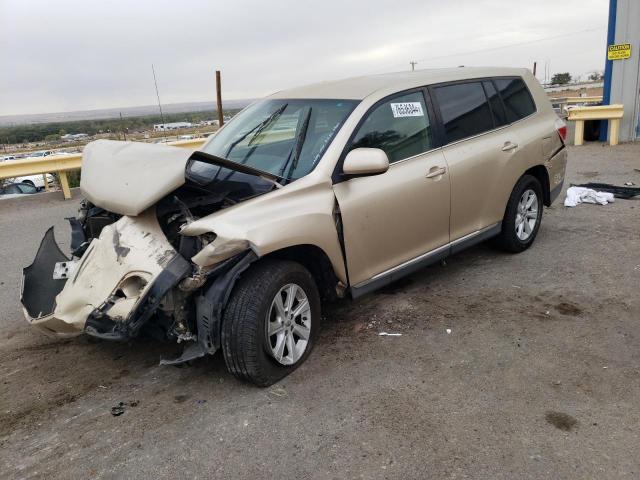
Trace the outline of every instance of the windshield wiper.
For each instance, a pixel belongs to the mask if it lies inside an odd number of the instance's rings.
[[[296,142],[292,151],[291,157],[286,161],[281,170],[281,174],[283,174],[291,159],[291,165],[285,179],[288,183],[297,166],[301,152],[306,136],[312,112],[312,107],[309,107],[296,137]]]
[[[231,144],[225,154],[225,157],[229,157],[230,152],[251,133],[255,131],[255,137],[261,132],[277,117],[285,110],[288,105],[289,104],[285,103],[268,117],[260,123],[248,131],[239,138],[233,142]]]
[[[195,151],[189,158],[189,162],[187,165],[187,176],[192,161],[201,161],[201,162],[226,168],[238,172],[259,177],[273,184],[278,188],[281,188],[285,179],[278,175],[257,169],[247,165],[238,163],[231,160],[200,151]]]

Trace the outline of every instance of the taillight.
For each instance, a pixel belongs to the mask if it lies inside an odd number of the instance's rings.
[[[557,118],[555,123],[555,127],[559,135],[563,142],[565,142],[567,137],[567,126],[565,122],[561,119]]]

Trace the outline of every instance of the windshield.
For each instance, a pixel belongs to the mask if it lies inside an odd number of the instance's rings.
[[[301,178],[314,169],[341,125],[359,102],[351,100],[281,99],[267,99],[253,104],[239,114],[203,148],[203,152],[220,157],[289,179]]]

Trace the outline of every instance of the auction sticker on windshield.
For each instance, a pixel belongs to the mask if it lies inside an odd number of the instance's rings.
[[[421,103],[419,102],[407,102],[405,103],[392,103],[390,104],[394,118],[409,117],[419,117],[424,116]]]

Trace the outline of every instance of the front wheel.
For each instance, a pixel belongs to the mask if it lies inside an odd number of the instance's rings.
[[[541,223],[543,211],[543,203],[542,186],[536,177],[529,175],[524,175],[519,179],[510,196],[502,223],[502,230],[496,241],[499,247],[509,252],[516,253],[522,252],[531,246],[537,234]]]
[[[254,265],[238,282],[224,311],[222,330],[222,348],[228,370],[236,377],[264,387],[271,385],[290,373],[306,360],[316,340],[320,325],[320,297],[312,276],[303,266],[295,262],[280,260],[263,260]]]

